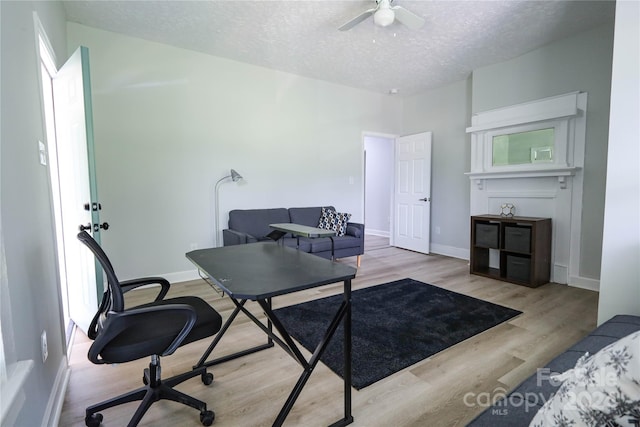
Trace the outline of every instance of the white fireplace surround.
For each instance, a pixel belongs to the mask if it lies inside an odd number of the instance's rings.
[[[499,214],[502,203],[512,203],[516,209],[515,216],[548,217],[553,220],[551,281],[597,290],[598,282],[580,277],[580,250],[583,184],[583,171],[585,146],[587,94],[581,91],[561,95],[479,113],[472,115],[472,124],[466,131],[471,134],[471,168],[467,174],[472,182],[470,203],[471,215]],[[544,163],[530,163],[518,165],[493,166],[492,140],[493,136],[554,128],[555,142],[552,161]]]

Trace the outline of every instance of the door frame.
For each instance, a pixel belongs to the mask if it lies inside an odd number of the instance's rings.
[[[86,179],[89,192],[86,196],[87,206],[99,205],[97,198],[97,181],[91,179],[92,169],[95,175],[95,155],[92,138],[90,144],[86,142],[93,137],[93,119],[92,106],[87,101],[86,89],[90,84],[87,48],[81,46],[68,58],[62,66],[58,67],[54,51],[36,12],[33,12],[35,36],[36,57],[39,73],[38,83],[40,91],[43,134],[42,139],[46,141],[46,145],[39,142],[41,161],[48,169],[47,178],[49,185],[49,191],[51,214],[55,244],[53,248],[56,264],[57,281],[59,290],[60,324],[65,337],[64,341],[68,356],[71,348],[70,344],[78,324],[83,330],[87,329],[102,296],[104,286],[102,268],[92,254],[81,254],[79,259],[68,258],[67,248],[75,243],[81,248],[82,244],[73,237],[70,244],[65,225],[65,210],[61,204],[62,184],[56,174],[59,158],[57,154],[60,142],[58,138],[59,120],[57,116],[59,111],[56,106],[56,79],[60,78],[62,71],[76,53],[87,60],[80,60],[83,87],[78,92],[82,98],[85,130],[83,134],[87,150],[87,176],[73,175],[73,180]],[[86,282],[89,298],[82,301],[81,306],[73,305],[74,298],[69,295],[78,295],[69,286],[68,262],[89,266],[87,271],[93,271]],[[99,215],[99,209],[88,209],[91,223],[93,227],[92,233],[95,240],[100,243]],[[51,80],[50,95],[48,86],[44,87],[46,78]],[[47,75],[41,67],[42,62]],[[84,283],[82,280],[73,283]],[[66,227],[74,227],[75,223]]]
[[[36,11],[33,12],[37,67],[39,75],[38,82],[42,123],[43,137],[45,144],[45,151],[39,154],[44,157],[48,171],[46,175],[48,183],[51,214],[55,244],[52,249],[56,260],[55,268],[56,272],[56,281],[58,289],[58,304],[61,312],[60,327],[64,337],[63,347],[66,351],[68,358],[75,329],[73,321],[70,319],[69,302],[67,291],[64,259],[61,253],[61,238],[59,229],[61,220],[58,212],[55,191],[58,186],[51,175],[51,143],[55,144],[55,130],[48,129],[47,120],[48,114],[44,98],[43,76],[41,72],[41,64],[45,67],[49,77],[52,81],[57,71],[57,59],[53,48]],[[52,136],[54,141],[49,140]],[[53,92],[50,97],[53,99]],[[53,126],[55,128],[55,118]]]
[[[361,135],[361,150],[362,154],[361,159],[361,169],[362,173],[361,180],[361,191],[362,195],[361,200],[361,209],[363,213],[363,222],[365,225],[365,234],[366,232],[366,169],[365,146],[365,137],[389,139],[392,145],[393,157],[391,161],[391,173],[395,183],[395,163],[396,141],[399,135],[368,131],[363,131]],[[395,214],[393,208],[395,204],[393,186],[392,187],[390,197],[390,231],[389,244],[393,247],[393,241],[395,218]]]

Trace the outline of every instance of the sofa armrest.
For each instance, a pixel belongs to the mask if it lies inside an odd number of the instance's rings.
[[[359,238],[363,238],[364,236],[364,224],[349,222],[348,221],[347,226],[346,234],[355,237]]]
[[[229,246],[242,244],[246,244],[248,239],[248,234],[230,229],[223,229],[223,246]]]

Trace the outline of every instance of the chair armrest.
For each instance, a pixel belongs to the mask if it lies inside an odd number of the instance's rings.
[[[170,288],[170,283],[165,278],[159,277],[144,277],[120,282],[121,290],[125,293],[131,290],[144,285],[155,284],[160,284],[161,286],[160,292],[154,301],[158,301],[163,300]]]
[[[229,246],[242,244],[246,244],[248,235],[245,233],[230,229],[223,229],[223,246]]]
[[[147,277],[145,278],[139,278],[120,282],[120,286],[122,290],[123,294],[140,286],[151,284],[160,284],[161,288],[159,293],[156,297],[154,301],[159,301],[164,299],[170,287],[170,283],[165,279],[161,277]],[[102,300],[99,308],[97,312],[94,316],[90,324],[87,334],[88,337],[93,340],[96,338],[98,330],[98,322],[109,301],[110,295],[107,289],[103,294]]]
[[[149,306],[141,308],[135,308],[122,312],[110,312],[103,326],[101,334],[97,337],[88,352],[88,357],[91,362],[98,364],[112,363],[113,362],[103,360],[100,356],[102,349],[111,341],[128,329],[135,328],[136,318],[143,319],[150,316],[155,317],[162,316],[171,312],[184,314],[185,320],[183,327],[173,340],[169,346],[159,355],[164,356],[172,354],[180,345],[192,329],[197,319],[197,315],[195,309],[189,305],[185,304],[168,304],[164,305]]]

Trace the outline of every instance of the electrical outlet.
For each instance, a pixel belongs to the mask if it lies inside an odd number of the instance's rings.
[[[196,243],[191,243],[190,246],[190,250],[197,250],[198,248],[198,244]]]
[[[47,337],[46,330],[43,330],[42,334],[41,335],[41,345],[42,357],[43,363],[45,362],[48,356],[48,350]]]
[[[435,232],[438,236],[439,234],[440,236],[441,230],[439,226],[436,226],[435,228]]]

